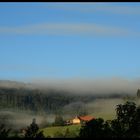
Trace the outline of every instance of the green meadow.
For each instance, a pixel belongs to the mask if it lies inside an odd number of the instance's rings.
[[[67,137],[75,137],[79,135],[79,133],[81,126],[79,123],[78,125],[74,125],[64,126],[55,126],[47,127],[39,130],[41,131],[42,130],[45,137],[52,137],[52,138],[56,137],[60,137],[63,136],[61,137],[65,136],[67,130],[68,132],[69,130],[69,133]]]

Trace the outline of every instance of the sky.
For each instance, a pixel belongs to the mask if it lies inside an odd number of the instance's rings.
[[[140,3],[118,3],[95,3],[72,3],[41,2],[33,3],[27,2],[14,3],[7,2],[3,3],[0,3],[0,80],[13,80],[26,81],[29,79],[62,78],[100,78],[117,77],[133,79],[136,78],[140,78],[140,25]]]

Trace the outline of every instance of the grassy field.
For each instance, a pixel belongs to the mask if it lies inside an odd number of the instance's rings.
[[[75,137],[79,135],[79,132],[81,125],[71,125],[67,126],[56,126],[58,127],[54,126],[47,127],[43,129],[40,130],[43,130],[43,133],[45,137],[49,137],[47,136],[54,137],[62,137],[64,136],[67,129],[69,129],[70,135],[71,137]],[[111,120],[115,118],[115,114],[111,113],[98,112],[98,113],[89,114],[92,116],[96,116],[96,118],[103,118],[105,120]]]
[[[96,118],[102,118],[106,121],[107,120],[111,120],[115,119],[115,114],[111,113],[108,113],[101,112],[97,113],[89,114],[92,116],[96,116]]]
[[[53,126],[42,129],[40,130],[42,130],[45,137],[49,137],[47,136],[54,137],[60,137],[64,135],[65,135],[67,128],[69,130],[69,134],[70,136],[68,137],[75,137],[79,135],[79,131],[81,127],[81,126],[79,123],[78,125],[74,125],[64,126]]]

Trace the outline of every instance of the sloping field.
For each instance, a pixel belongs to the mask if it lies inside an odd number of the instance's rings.
[[[48,136],[53,137],[62,137],[66,135],[67,132],[67,136],[65,137],[74,137],[78,136],[81,125],[70,125],[68,126],[53,126],[42,129],[40,130],[43,130],[43,135],[44,133],[45,137],[50,137]]]

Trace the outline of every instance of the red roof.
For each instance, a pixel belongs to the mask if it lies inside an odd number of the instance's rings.
[[[96,118],[92,117],[93,116],[79,116],[78,118],[81,120],[85,121],[89,121]]]

